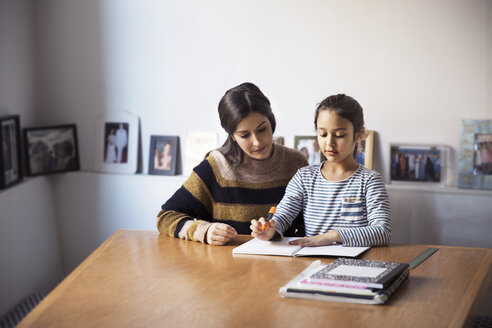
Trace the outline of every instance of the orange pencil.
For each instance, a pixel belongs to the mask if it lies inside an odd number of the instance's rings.
[[[262,225],[262,231],[264,231],[269,228],[269,223],[268,221],[273,218],[274,215],[276,211],[276,206],[272,206],[268,213],[267,217],[265,218],[265,222],[266,221],[264,225]]]

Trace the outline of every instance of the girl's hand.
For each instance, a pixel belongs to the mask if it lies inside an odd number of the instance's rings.
[[[206,242],[211,245],[223,245],[227,242],[238,235],[236,231],[233,227],[223,223],[212,223],[208,229],[206,235]]]
[[[270,221],[266,222],[264,217],[262,217],[258,220],[255,219],[251,220],[250,230],[251,229],[252,230],[251,235],[252,236],[261,240],[269,241],[274,235],[276,230],[275,227],[276,227],[274,219],[268,220]],[[262,226],[266,224],[267,223],[268,223],[268,228],[264,231],[262,230]]]
[[[289,242],[289,244],[294,245],[299,245],[303,247],[308,246],[324,246],[333,244],[335,242],[341,243],[342,241],[339,234],[336,230],[332,230],[325,233],[316,236],[308,237],[303,238],[294,240]]]

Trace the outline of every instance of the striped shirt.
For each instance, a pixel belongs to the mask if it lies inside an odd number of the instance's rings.
[[[295,217],[302,211],[304,215],[306,236],[315,236],[333,230],[337,230],[342,240],[344,246],[383,246],[389,243],[391,235],[391,219],[389,199],[382,179],[379,173],[368,169],[361,165],[349,178],[341,181],[327,181],[321,174],[321,164],[300,168],[289,183],[283,198],[277,207],[275,218],[278,231],[282,233],[287,230]]]

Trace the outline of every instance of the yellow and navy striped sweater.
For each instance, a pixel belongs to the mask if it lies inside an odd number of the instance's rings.
[[[270,207],[279,203],[283,196],[288,183],[299,168],[307,165],[307,161],[301,153],[296,150],[275,144],[273,154],[268,160],[256,160],[245,157],[243,163],[235,167],[231,166],[222,154],[217,150],[212,151],[208,157],[193,169],[192,173],[186,181],[164,205],[158,215],[157,227],[161,233],[178,238],[203,242],[207,230],[211,223],[218,222],[229,224],[240,234],[250,234],[250,221],[266,215]]]

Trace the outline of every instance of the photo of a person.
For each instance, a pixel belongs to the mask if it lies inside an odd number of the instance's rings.
[[[109,136],[107,138],[107,144],[105,162],[108,163],[115,163],[117,162],[117,158],[116,141],[115,130],[111,129]]]
[[[164,175],[175,175],[177,170],[179,153],[179,136],[151,136],[149,156],[149,174]]]
[[[476,134],[473,147],[474,151],[474,158],[473,173],[476,175],[492,175],[492,134]]]
[[[156,144],[154,160],[154,168],[158,170],[171,170],[171,165],[173,157],[172,154],[172,146],[170,141],[165,141],[164,143],[161,142],[157,142]]]
[[[391,179],[397,181],[435,182],[441,182],[441,150],[435,147],[391,146]]]
[[[115,141],[116,139],[117,157],[117,162],[120,163],[125,163],[127,162],[126,157],[124,161],[123,160],[123,152],[127,150],[126,149],[128,142],[128,136],[127,132],[124,128],[122,123],[120,123],[119,126],[118,131],[117,129],[116,134]]]
[[[296,136],[294,143],[294,148],[300,151],[305,157],[308,161],[309,165],[312,165],[321,163],[321,157],[319,145],[317,141],[315,136]]]
[[[73,144],[69,140],[64,140],[64,141],[53,144],[53,155],[52,159],[51,168],[55,170],[72,170],[76,169],[76,162],[73,154],[74,150]]]
[[[121,122],[106,122],[105,127],[104,154],[103,159],[105,163],[124,164],[128,162],[128,146],[129,124]]]
[[[29,175],[35,175],[59,172],[78,170],[79,168],[76,142],[75,127],[61,126],[63,127],[55,127],[26,130],[26,140],[28,149],[29,167]]]
[[[29,151],[30,157],[30,162],[31,172],[34,174],[50,171],[50,164],[51,152],[48,145],[42,141],[37,141],[30,144]]]
[[[310,164],[316,164],[321,163],[321,157],[320,148],[317,140],[314,140],[312,144],[313,150],[310,155],[308,160]]]
[[[16,121],[12,119],[13,120],[7,120],[2,122],[1,128],[2,132],[2,154],[4,182],[5,184],[9,184],[13,182],[19,178],[19,171],[17,143],[18,141],[16,135],[16,129],[15,125]]]
[[[278,137],[273,137],[273,142],[281,145],[284,145],[284,137],[280,137],[282,136]]]
[[[3,125],[2,126],[2,140],[3,162],[3,166],[4,170],[10,170],[13,166],[12,159],[11,138],[10,126],[5,124]]]
[[[301,153],[305,156],[306,160],[310,161],[309,160],[309,152],[307,148],[306,147],[302,147],[300,150]]]
[[[355,158],[356,162],[362,165],[365,165],[365,145],[366,141],[367,140],[363,139],[358,143],[357,147],[359,147],[359,150]]]

